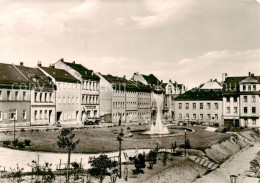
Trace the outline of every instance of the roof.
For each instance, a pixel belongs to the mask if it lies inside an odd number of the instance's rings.
[[[222,86],[219,84],[221,83],[219,83],[215,80],[211,81],[213,80],[211,80],[202,85],[201,86],[200,88],[203,89],[222,89]]]
[[[25,76],[30,83],[34,83],[35,85],[35,87],[39,87],[39,83],[40,85],[40,87],[48,88],[52,88],[52,82],[50,77],[45,75],[39,68],[35,68],[27,67],[18,65],[14,66]],[[35,79],[37,80],[34,80]]]
[[[65,82],[75,83],[79,83],[81,82],[69,73],[66,71],[62,69],[59,69],[51,67],[44,67],[40,66],[41,70],[42,69],[55,79],[56,81]]]
[[[81,78],[90,79],[99,80],[100,78],[96,75],[94,74],[93,70],[90,70],[84,67],[83,65],[79,64],[73,62],[73,63],[62,61],[64,60],[61,60],[62,62],[70,67],[79,73],[81,73],[79,74],[83,77]]]
[[[207,90],[197,89],[193,89],[188,91],[183,94],[181,94],[174,99],[176,100],[222,100],[222,90]]]
[[[113,76],[109,74],[107,75],[102,75],[109,83],[113,84],[114,89],[119,90],[135,91],[138,92],[151,92],[151,88],[150,87],[143,84],[141,82],[128,80],[127,79],[123,77]]]
[[[18,71],[15,68],[12,64],[8,64],[0,63],[0,83],[3,84],[11,84],[15,83],[22,84],[20,83],[29,84],[29,81]]]
[[[157,85],[162,83],[157,79],[159,78],[156,77],[152,74],[148,75],[142,75],[145,80],[146,80],[148,84],[153,85]]]
[[[256,77],[252,76],[250,76],[246,78],[241,81],[240,83],[250,83],[255,84],[253,83],[258,84],[259,84],[259,82]]]
[[[235,77],[227,77],[224,82],[223,87],[224,91],[227,88],[229,88],[233,90],[235,89],[239,90],[239,86],[240,82],[244,80],[244,82],[251,80],[251,78],[256,79],[259,83],[260,81],[260,76],[239,76]]]

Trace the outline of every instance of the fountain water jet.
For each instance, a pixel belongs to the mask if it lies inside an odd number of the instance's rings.
[[[155,94],[154,92],[153,96],[154,95],[155,100],[157,104],[157,115],[155,124],[152,123],[151,128],[150,126],[150,131],[145,132],[145,134],[168,134],[171,132],[169,132],[167,127],[163,125],[161,117],[161,114],[162,110],[161,110],[163,102],[163,95],[161,94]]]

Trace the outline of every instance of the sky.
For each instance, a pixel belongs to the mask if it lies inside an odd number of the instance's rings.
[[[86,0],[0,0],[0,62],[18,64],[23,61],[25,66],[35,67],[40,60],[45,67],[61,58],[70,62],[75,61],[82,64],[87,68],[103,74],[110,74],[120,76],[125,76],[130,79],[134,72],[145,74],[153,73],[158,79],[166,82],[170,80],[185,84],[189,88],[195,87],[211,79],[217,79],[221,81],[222,73],[228,73],[228,76],[235,76],[246,75],[250,72],[260,75],[260,4],[255,0]]]

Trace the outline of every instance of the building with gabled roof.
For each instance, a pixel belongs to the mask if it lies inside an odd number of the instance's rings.
[[[100,78],[91,70],[88,69],[82,65],[77,63],[74,61],[70,63],[71,62],[65,62],[64,59],[61,59],[54,64],[56,68],[64,69],[76,78],[81,81],[81,100],[80,98],[81,103],[81,107],[82,115],[81,113],[82,119],[80,119],[84,122],[86,120],[90,118],[96,118],[96,119],[100,117],[99,104],[100,103],[99,98],[99,82]]]
[[[31,86],[29,81],[17,70],[13,64],[8,64],[0,63],[0,119],[0,127],[4,127],[13,126],[15,121],[15,126],[30,126],[30,90]]]
[[[46,76],[39,68],[25,67],[22,63],[19,65],[14,65],[15,69],[19,72],[30,82],[31,88],[31,107],[30,111],[31,121],[31,125],[51,125],[55,124],[56,119],[55,117],[56,113],[55,94],[56,94],[55,90],[56,88],[50,77]]]
[[[260,114],[260,76],[256,76],[249,72],[248,76],[240,76],[228,77],[226,73],[223,84],[223,116],[225,125],[231,127],[235,126],[236,127],[242,126],[255,127],[260,127],[260,118],[259,120]]]
[[[175,98],[175,121],[188,123],[193,122],[200,123],[204,123],[209,125],[216,124],[223,125],[222,114],[222,89],[217,87],[219,83],[215,80],[213,81],[211,80],[197,88],[192,89],[180,95]]]
[[[57,88],[55,97],[56,101],[56,122],[62,125],[72,125],[81,124],[81,104],[80,100],[81,96],[81,84],[80,80],[79,80],[63,69],[57,69],[53,64],[49,67],[43,67],[39,62],[38,67],[38,68],[46,75],[50,77],[52,81],[56,86],[56,88]]]

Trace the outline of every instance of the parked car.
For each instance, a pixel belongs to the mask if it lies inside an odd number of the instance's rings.
[[[84,125],[98,125],[100,123],[100,119],[94,118],[89,118],[84,121]]]

